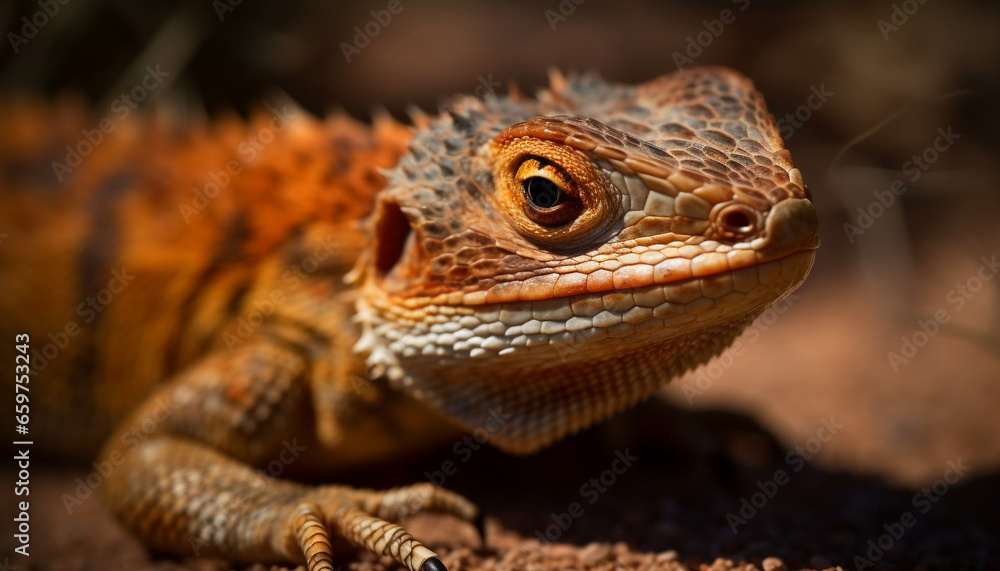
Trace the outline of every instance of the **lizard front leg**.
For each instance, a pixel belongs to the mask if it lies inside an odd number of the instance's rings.
[[[106,502],[117,516],[154,549],[180,555],[216,556],[237,562],[305,562],[310,571],[332,569],[333,546],[338,537],[376,554],[390,557],[413,571],[431,571],[444,568],[433,552],[419,543],[400,526],[390,522],[420,511],[440,511],[473,521],[478,508],[460,496],[425,483],[382,492],[339,486],[307,486],[269,477],[251,467],[277,455],[284,443],[307,428],[309,400],[306,363],[296,350],[275,341],[251,342],[232,353],[213,354],[182,374],[143,405],[105,446],[101,456],[116,467],[103,488]]]

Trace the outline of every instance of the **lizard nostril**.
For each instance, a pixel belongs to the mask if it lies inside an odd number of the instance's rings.
[[[736,230],[742,230],[748,228],[750,225],[750,221],[745,213],[738,211],[732,211],[723,216],[723,224],[727,229]]]
[[[748,206],[741,204],[731,204],[718,214],[719,228],[725,235],[736,237],[741,237],[749,235],[755,232],[757,216],[750,210]]]

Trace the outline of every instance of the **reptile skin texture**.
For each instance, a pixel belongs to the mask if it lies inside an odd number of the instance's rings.
[[[521,95],[453,98],[434,117],[414,112],[412,128],[382,116],[369,126],[338,114],[321,121],[294,107],[263,109],[248,119],[144,116],[123,121],[70,171],[56,175],[52,167],[99,120],[72,102],[11,101],[1,107],[0,159],[3,203],[0,224],[9,234],[0,250],[2,334],[29,333],[39,349],[51,339],[53,348],[33,359],[33,398],[42,404],[31,429],[53,456],[89,458],[112,469],[97,491],[117,517],[155,552],[218,557],[234,562],[305,563],[310,570],[332,570],[335,556],[351,546],[392,559],[413,571],[445,569],[435,555],[398,524],[417,512],[437,511],[475,522],[481,515],[471,501],[425,482],[386,491],[298,484],[280,475],[307,474],[312,481],[352,468],[427,451],[464,431],[489,430],[491,443],[511,453],[530,453],[626,408],[724,350],[759,314],[801,285],[819,244],[816,212],[761,97],[748,79],[724,67],[683,70],[639,85],[618,85],[591,75],[553,77],[534,99]]]

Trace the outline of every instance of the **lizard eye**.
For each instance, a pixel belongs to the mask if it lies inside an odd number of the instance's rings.
[[[520,164],[515,175],[515,181],[519,183],[524,200],[523,209],[526,216],[537,224],[550,228],[561,226],[571,222],[579,216],[584,209],[577,186],[570,176],[553,164],[535,157],[528,157]]]
[[[528,123],[513,125],[490,141],[487,155],[493,162],[493,177],[496,203],[516,231],[530,241],[545,248],[564,251],[589,245],[613,224],[622,219],[622,194],[601,171],[594,159],[585,152],[563,143],[538,138],[523,133]]]
[[[537,210],[545,210],[553,208],[563,201],[563,196],[560,189],[557,184],[543,177],[531,177],[522,182],[522,189],[530,205]]]

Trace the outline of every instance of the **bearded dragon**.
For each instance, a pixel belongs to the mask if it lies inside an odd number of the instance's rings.
[[[534,98],[521,95],[453,98],[434,117],[415,112],[411,128],[382,116],[369,126],[339,114],[320,121],[299,110],[278,107],[241,118],[178,121],[155,115],[105,122],[72,103],[13,102],[2,107],[3,243],[0,254],[4,338],[30,333],[34,395],[45,409],[33,419],[32,436],[63,456],[90,454],[101,437],[99,493],[121,522],[157,552],[219,557],[235,562],[304,562],[311,571],[330,570],[338,540],[392,559],[413,571],[445,569],[439,558],[395,522],[421,511],[443,512],[474,522],[481,515],[473,502],[426,482],[386,491],[297,483],[256,470],[278,461],[319,474],[421,452],[459,431],[487,430],[490,443],[510,453],[529,454],[626,408],[725,349],[754,318],[802,284],[818,245],[817,213],[762,98],[748,79],[726,68],[682,70],[639,85],[613,84],[592,75],[554,75]]]

